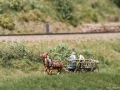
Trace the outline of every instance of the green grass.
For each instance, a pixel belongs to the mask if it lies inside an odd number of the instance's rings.
[[[80,73],[70,73],[62,72],[62,74],[58,75],[56,75],[56,71],[54,71],[53,75],[44,75],[43,72],[43,65],[42,61],[37,61],[26,59],[19,60],[13,59],[9,62],[13,65],[8,67],[2,66],[1,59],[0,62],[0,90],[47,90],[106,90],[109,88],[115,88],[120,87],[120,81],[119,77],[120,69],[120,61],[119,63],[120,56],[120,52],[119,47],[120,43],[119,39],[113,40],[112,39],[107,41],[101,40],[88,40],[78,41],[80,40],[74,41],[69,40],[57,41],[43,41],[34,43],[32,42],[24,42],[25,47],[30,51],[33,51],[32,55],[33,55],[32,59],[38,58],[38,57],[41,52],[45,52],[48,51],[49,53],[50,48],[54,49],[59,45],[63,46],[62,44],[68,45],[69,50],[70,49],[74,49],[73,48],[77,50],[77,53],[75,54],[79,55],[79,52],[87,51],[91,51],[89,52],[93,53],[95,59],[98,59],[100,62],[99,67],[100,71],[96,73],[89,72],[85,73],[86,72]],[[0,45],[2,51],[5,47],[4,53],[6,51],[9,51],[7,47],[11,43],[1,42]],[[90,58],[84,53],[85,58]],[[21,43],[18,43],[18,47],[20,47]],[[51,58],[55,59],[55,55]],[[50,53],[50,55],[54,54],[55,53]]]
[[[106,90],[108,86],[109,87],[119,87],[120,83],[119,74],[115,74],[99,73],[82,73],[78,74],[72,73],[73,74],[68,74],[54,75],[50,76],[46,75],[45,76],[41,75],[43,76],[39,76],[31,75],[33,76],[24,77],[17,79],[12,78],[4,81],[2,82],[0,82],[0,89],[3,90],[34,90],[32,89],[37,90]]]

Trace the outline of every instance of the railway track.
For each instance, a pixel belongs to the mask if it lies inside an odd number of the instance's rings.
[[[30,41],[34,42],[39,41],[43,41],[58,40],[78,40],[76,41],[81,40],[91,39],[89,40],[93,39],[100,39],[107,40],[116,39],[120,39],[120,33],[118,32],[114,33],[61,33],[57,34],[59,33],[55,34],[23,34],[15,35],[17,34],[11,35],[0,35],[0,42],[16,41],[18,42],[25,41]]]

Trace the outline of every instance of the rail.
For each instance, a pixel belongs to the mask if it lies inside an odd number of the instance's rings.
[[[72,35],[77,34],[105,34],[109,33],[107,34],[112,33],[120,33],[120,31],[116,32],[83,32],[69,33],[50,33],[36,34],[0,34],[0,36],[30,36],[37,35],[35,36],[40,35],[44,35],[42,36],[47,35],[70,35],[74,34]]]

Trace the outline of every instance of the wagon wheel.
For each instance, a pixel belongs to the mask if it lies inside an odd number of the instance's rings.
[[[91,63],[86,63],[86,65],[84,65],[84,69],[83,67],[84,72],[88,72],[92,71],[92,67]]]
[[[79,66],[76,66],[75,70],[73,71],[76,73],[80,73],[81,71]]]
[[[76,63],[74,73],[80,73],[81,69],[80,70],[81,64],[79,63],[80,62]]]
[[[69,72],[67,66],[68,65],[64,65],[63,68],[64,73],[65,72]]]
[[[99,67],[97,66],[93,67],[91,69],[92,72],[99,72]]]

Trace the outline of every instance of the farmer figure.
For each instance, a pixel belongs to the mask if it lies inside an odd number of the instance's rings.
[[[79,61],[84,61],[85,60],[84,56],[80,53],[79,57]]]
[[[74,64],[73,61],[74,60],[76,59],[75,52],[72,52],[71,57],[70,55],[70,60],[69,67],[73,67]]]

